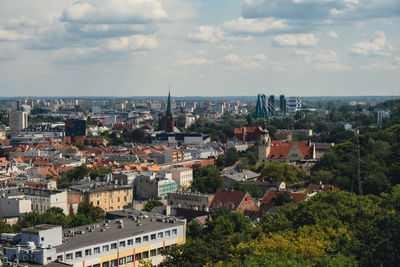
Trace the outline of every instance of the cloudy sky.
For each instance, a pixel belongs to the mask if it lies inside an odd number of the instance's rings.
[[[0,0],[0,96],[131,96],[166,95],[170,84],[174,96],[195,96],[254,95],[258,93],[308,96],[341,95],[400,95],[400,0],[168,0]]]

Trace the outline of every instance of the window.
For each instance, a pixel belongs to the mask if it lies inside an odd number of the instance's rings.
[[[152,234],[151,236],[151,240],[155,240],[156,238],[156,234]]]
[[[163,250],[163,248],[161,247],[157,249],[157,254],[161,254]]]
[[[133,239],[131,239],[127,241],[128,246],[133,245]]]
[[[41,241],[44,241],[44,237],[41,237]]]
[[[125,262],[129,263],[133,262],[133,255],[129,255],[131,256],[127,256],[126,260],[127,258],[127,261]]]
[[[139,237],[140,238],[136,238],[135,241],[136,244],[141,243],[141,238]]]
[[[116,198],[119,200],[116,201],[120,202],[120,197]]]
[[[109,262],[107,261],[108,262],[103,262],[102,265],[102,267],[109,267]]]
[[[119,245],[121,247],[125,247],[126,242],[125,241],[121,241]]]
[[[72,260],[73,258],[73,257],[72,253],[68,253],[70,254],[66,254],[66,260]]]
[[[104,245],[103,248],[103,252],[105,252],[109,251],[109,245]]]
[[[100,267],[100,264],[94,264],[93,267]]]
[[[87,249],[86,251],[85,249],[85,256],[90,256],[91,254],[91,249]]]
[[[177,235],[177,229],[172,229],[172,233],[173,235]]]
[[[63,261],[63,257],[64,256],[60,255],[58,256],[57,257],[58,262],[59,261]]]
[[[165,232],[165,235],[166,237],[170,236],[170,231],[169,230]]]
[[[149,239],[148,236],[144,236],[143,238],[143,242],[148,242]]]
[[[159,232],[158,234],[158,238],[163,238],[163,232]]]
[[[77,251],[79,252],[75,252],[75,258],[81,258],[82,256],[82,251]]]
[[[117,249],[117,243],[112,243],[111,245],[111,249]]]
[[[120,258],[119,259],[119,265],[125,265],[126,263],[126,258],[124,257]]]
[[[156,249],[154,249],[150,251],[150,256],[153,257],[157,255],[157,253]]]
[[[118,261],[117,263],[117,259],[113,259],[115,260],[111,260],[111,262],[110,266],[113,267],[117,267]]]
[[[140,261],[142,258],[141,257],[141,253],[139,253],[135,255],[135,259],[136,261]]]
[[[147,259],[149,256],[149,252],[147,251],[143,252],[142,255],[143,259]]]
[[[100,247],[96,247],[95,249],[94,247],[94,254],[99,254],[100,252]]]

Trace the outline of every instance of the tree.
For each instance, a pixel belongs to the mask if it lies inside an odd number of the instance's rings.
[[[266,163],[261,166],[261,179],[268,181],[283,181],[287,183],[292,183],[304,180],[306,177],[306,173],[301,169],[296,166],[289,164],[285,162],[282,163],[278,161],[272,161],[267,163]]]
[[[239,158],[239,154],[237,150],[233,147],[232,147],[228,149],[225,154],[225,166],[230,166],[234,165]]]
[[[257,185],[251,184],[246,184],[235,182],[232,185],[233,189],[239,191],[245,191],[249,193],[253,198],[260,198],[263,196],[263,192],[261,190]]]
[[[150,212],[152,211],[154,207],[161,206],[165,205],[160,201],[158,200],[149,200],[145,205],[143,209],[143,211],[147,211]]]
[[[291,198],[289,193],[285,192],[281,193],[278,193],[274,199],[273,200],[274,204],[277,206],[281,206],[287,203],[291,203],[295,201]]]

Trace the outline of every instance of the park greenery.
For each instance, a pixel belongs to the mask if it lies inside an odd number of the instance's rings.
[[[188,225],[188,236],[186,244],[173,247],[165,252],[167,257],[164,263],[169,266],[297,266],[397,266],[400,259],[400,186],[395,186],[391,192],[380,196],[359,196],[353,193],[345,192],[337,192],[321,193],[305,202],[297,203],[292,202],[284,204],[273,213],[266,213],[259,222],[252,226],[247,218],[240,213],[221,211],[213,215],[213,219],[202,228],[197,222],[193,222]]]

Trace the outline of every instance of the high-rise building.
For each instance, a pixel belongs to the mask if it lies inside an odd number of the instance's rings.
[[[288,112],[293,113],[297,111],[301,106],[301,98],[299,97],[288,97],[287,100],[287,106]]]
[[[165,128],[165,132],[174,132],[174,127],[175,129],[174,122],[174,116],[172,108],[171,98],[170,95],[170,91],[168,95],[167,106],[166,113]]]
[[[281,113],[286,114],[287,112],[287,105],[286,100],[284,95],[280,95],[279,101],[279,105],[280,111]]]
[[[65,136],[86,136],[86,120],[74,119],[67,119],[65,123]]]
[[[9,112],[9,119],[10,133],[14,133],[13,134],[17,133],[22,130],[28,127],[28,113],[24,111],[14,110]]]
[[[267,104],[266,96],[263,94],[258,94],[257,98],[256,109],[254,116],[256,119],[261,118],[263,119],[268,117]]]
[[[268,104],[268,113],[269,117],[274,117],[275,115],[275,97],[274,95],[270,95],[269,97]]]

